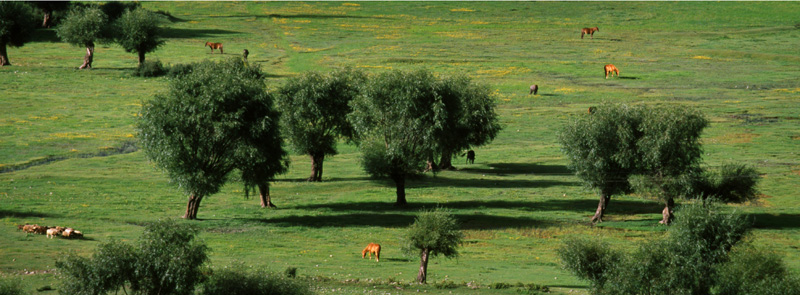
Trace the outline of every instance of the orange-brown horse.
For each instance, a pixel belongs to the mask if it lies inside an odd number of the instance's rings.
[[[612,78],[614,73],[619,77],[619,70],[612,64],[608,64],[604,66],[605,76],[606,80],[608,77],[610,72],[612,74]]]
[[[583,28],[581,32],[581,38],[582,40],[585,34],[589,34],[593,40],[593,33],[600,30],[599,29],[598,27],[593,27],[595,28]]]
[[[368,254],[371,260],[371,256],[374,252],[376,258],[376,262],[379,262],[379,258],[381,249],[381,245],[374,243],[369,243],[366,248],[362,251],[362,258],[365,258]]]
[[[215,49],[219,49],[220,53],[220,54],[224,54],[223,51],[223,44],[221,43],[215,43],[207,42],[206,41],[205,46],[209,46],[211,49],[211,51],[212,55]]]

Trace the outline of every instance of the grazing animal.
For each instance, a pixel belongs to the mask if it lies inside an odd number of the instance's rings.
[[[608,77],[610,72],[612,74],[612,78],[614,73],[616,73],[617,77],[619,77],[619,70],[612,64],[608,64],[604,66],[605,76],[606,80]]]
[[[46,234],[46,233],[49,228],[50,227],[45,226],[33,225],[33,233],[40,234]]]
[[[474,164],[475,156],[475,152],[473,150],[469,150],[467,153],[466,159],[467,163],[472,164]]]
[[[54,237],[62,234],[62,231],[58,228],[49,228],[48,230],[47,228],[46,234],[47,238],[54,238]]]
[[[530,86],[530,91],[529,95],[532,94],[537,95],[538,89],[539,88],[537,84],[536,86],[535,84]]]
[[[219,49],[220,53],[220,54],[224,54],[223,51],[223,44],[221,43],[215,43],[207,42],[206,41],[205,46],[209,46],[211,49],[211,51],[212,55],[215,49]]]
[[[588,113],[590,114],[594,114],[596,111],[596,107],[589,107],[588,109]]]
[[[599,31],[599,28],[597,27],[593,27],[595,28],[583,28],[581,32],[581,38],[582,40],[585,34],[589,34],[592,39],[593,39],[593,33]]]
[[[374,254],[376,258],[376,262],[379,262],[379,258],[381,249],[381,245],[374,243],[369,243],[366,248],[362,251],[362,259],[369,255],[369,259],[371,259],[372,254]]]
[[[246,49],[244,49],[243,52],[243,57],[246,62],[247,60],[247,58],[249,54],[249,51]]]

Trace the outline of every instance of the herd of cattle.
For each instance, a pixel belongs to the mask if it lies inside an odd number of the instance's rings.
[[[27,233],[40,234],[46,234],[47,237],[52,239],[57,236],[60,236],[66,238],[82,238],[83,236],[82,232],[75,230],[72,228],[68,228],[57,226],[54,227],[26,224],[24,225],[18,225],[18,229],[23,231]]]

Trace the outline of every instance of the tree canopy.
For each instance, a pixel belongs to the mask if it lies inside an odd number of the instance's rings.
[[[249,184],[257,184],[270,179],[273,173],[282,172],[286,164],[285,154],[280,147],[276,115],[272,108],[272,98],[266,89],[258,68],[248,67],[240,60],[232,60],[194,64],[191,71],[170,81],[168,92],[156,95],[152,100],[144,102],[138,123],[139,137],[146,156],[168,174],[169,178],[190,196],[185,218],[194,220],[202,197],[218,192],[232,170],[236,168],[242,169],[244,181]]]
[[[166,42],[160,38],[161,30],[160,25],[165,21],[162,16],[142,8],[125,10],[119,18],[115,22],[115,41],[127,52],[133,53],[134,52],[138,54],[138,61],[139,65],[143,64],[145,60],[145,54],[154,51]]]
[[[448,211],[438,208],[437,209],[426,211],[419,213],[414,222],[409,228],[404,237],[405,244],[403,248],[406,253],[413,255],[420,255],[421,261],[420,269],[417,279],[419,283],[425,283],[427,276],[427,269],[429,258],[441,255],[449,258],[453,258],[459,255],[458,248],[463,241],[464,235],[459,229],[457,220]]]
[[[26,2],[16,1],[0,1],[0,66],[11,65],[7,53],[7,46],[16,47],[20,47],[29,41],[36,26],[36,22],[34,12],[32,6]]]
[[[323,163],[325,156],[332,156],[337,154],[336,143],[340,138],[350,138],[353,132],[350,124],[347,120],[347,116],[352,110],[349,104],[360,92],[360,88],[367,80],[366,73],[348,68],[325,74],[314,72],[307,72],[300,76],[289,79],[279,90],[278,108],[282,113],[282,124],[285,135],[296,152],[310,156],[312,161],[312,173],[307,181],[321,181],[323,172]]]
[[[87,48],[87,55],[84,59],[84,63],[80,68],[91,68],[93,59],[95,43],[102,40],[107,37],[108,25],[108,17],[99,7],[93,6],[77,7],[69,12],[60,25],[56,27],[57,35],[65,42],[78,46],[82,46]]]

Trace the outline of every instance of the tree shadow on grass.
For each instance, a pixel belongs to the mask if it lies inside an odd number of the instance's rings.
[[[370,16],[337,15],[315,14],[296,14],[292,15],[288,14],[269,14],[267,15],[212,15],[207,17],[214,18],[254,18],[258,19],[265,18],[286,18],[291,19],[295,18],[312,19],[388,19],[394,19],[390,17]]]
[[[637,80],[641,78],[637,77],[629,76],[620,76],[617,78],[622,79],[633,80]]]
[[[57,43],[62,42],[60,38],[57,35],[56,31],[53,29],[35,29],[31,36],[31,42],[46,42]]]
[[[410,212],[406,214],[390,213],[365,213],[336,214],[313,216],[289,216],[266,219],[253,219],[249,221],[263,223],[278,226],[298,226],[318,228],[367,227],[404,228],[413,224],[416,216],[415,212]],[[561,223],[550,221],[545,221],[527,217],[511,217],[479,214],[454,214],[463,230],[480,229],[495,229],[541,227],[559,226]]]
[[[486,165],[491,168],[472,168],[468,166],[461,166],[458,171],[462,172],[484,174],[494,174],[498,175],[517,174],[531,174],[554,175],[572,175],[573,172],[563,165],[544,165],[532,163],[492,163]]]
[[[219,36],[223,36],[233,34],[237,34],[240,32],[234,31],[214,29],[191,29],[171,28],[167,28],[163,30],[161,37],[166,38],[200,38],[209,37],[222,38]],[[223,45],[226,43],[222,41]]]
[[[58,215],[40,212],[30,211],[25,212],[8,210],[0,210],[0,219],[8,217],[25,218],[46,218],[57,217]]]
[[[753,227],[761,229],[779,229],[800,228],[800,214],[779,214],[760,213],[756,214],[749,214],[748,216],[753,222]]]

